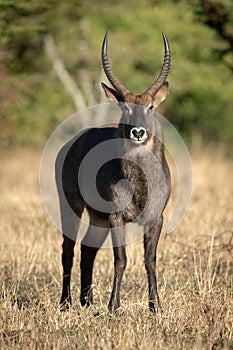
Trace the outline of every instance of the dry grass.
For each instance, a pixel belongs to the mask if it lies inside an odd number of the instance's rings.
[[[73,307],[68,313],[60,313],[59,308],[59,300],[61,289],[61,268],[60,259],[62,238],[50,222],[45,213],[40,200],[38,182],[39,154],[24,151],[16,154],[6,156],[1,160],[0,181],[0,217],[1,221],[0,236],[1,290],[0,349],[169,349],[233,349],[233,288],[232,283],[233,257],[232,253],[233,243],[232,213],[233,185],[231,177],[233,173],[233,162],[214,154],[203,155],[195,154],[192,159],[194,171],[194,190],[191,204],[185,218],[176,231],[169,235],[162,234],[158,250],[158,279],[163,311],[156,315],[151,314],[147,308],[147,284],[143,261],[143,252],[141,239],[128,247],[128,265],[124,276],[122,288],[122,309],[114,316],[110,316],[106,310],[112,282],[112,251],[102,249],[97,256],[94,274],[95,305],[88,309],[81,309],[78,298],[80,285],[79,278],[79,250],[77,246],[72,281]]]

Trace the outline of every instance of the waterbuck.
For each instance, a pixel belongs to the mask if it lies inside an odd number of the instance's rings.
[[[80,297],[81,305],[89,306],[93,302],[92,277],[94,259],[110,230],[114,255],[114,276],[113,287],[108,308],[112,313],[120,307],[120,287],[127,260],[125,244],[125,227],[127,223],[133,222],[143,226],[144,234],[144,255],[149,287],[149,307],[150,311],[156,311],[160,305],[157,288],[156,273],[156,252],[163,221],[163,212],[170,194],[170,173],[164,154],[163,133],[156,114],[155,109],[166,98],[168,91],[168,84],[166,80],[169,72],[170,62],[170,52],[168,40],[164,32],[162,32],[165,50],[163,66],[157,79],[144,93],[137,95],[127,89],[116,77],[113,73],[108,59],[107,48],[108,32],[105,36],[102,47],[102,63],[104,71],[112,87],[101,84],[108,99],[115,102],[122,109],[122,114],[119,124],[115,127],[92,128],[85,131],[73,141],[64,146],[62,152],[66,149],[66,153],[62,167],[62,189],[67,202],[77,218],[81,218],[84,208],[86,208],[90,219],[90,224],[86,234],[81,242],[81,290]],[[71,304],[70,281],[76,237],[79,228],[80,220],[74,222],[65,216],[63,205],[60,195],[60,206],[64,241],[62,246],[63,284],[61,303],[63,307],[67,307]],[[95,190],[91,179],[96,163],[100,164],[95,178]],[[104,153],[108,154],[107,162],[104,157]],[[58,192],[61,188],[58,183]]]

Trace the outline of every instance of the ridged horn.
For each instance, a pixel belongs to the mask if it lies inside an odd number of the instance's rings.
[[[111,69],[108,57],[107,50],[108,35],[108,31],[106,31],[102,46],[102,56],[101,54],[102,60],[102,65],[105,73],[109,81],[116,90],[119,93],[123,96],[127,95],[130,91],[123,85],[120,82],[113,73]]]
[[[157,79],[149,88],[149,89],[145,91],[152,96],[154,96],[156,93],[162,86],[164,84],[169,73],[171,56],[170,53],[170,49],[168,40],[165,33],[162,30],[162,33],[164,44],[165,51],[164,56],[164,60],[162,68],[160,73]]]

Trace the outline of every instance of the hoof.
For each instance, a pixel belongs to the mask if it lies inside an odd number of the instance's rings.
[[[161,303],[155,302],[149,302],[149,310],[154,313],[163,312],[162,308],[160,304]]]
[[[88,307],[93,304],[93,299],[88,296],[80,296],[80,300],[81,306],[86,307]]]
[[[119,310],[120,308],[120,304],[114,305],[109,304],[108,307],[109,313],[112,315],[116,314]]]
[[[70,295],[68,298],[61,298],[60,303],[60,310],[61,312],[68,311],[70,308],[72,303]]]

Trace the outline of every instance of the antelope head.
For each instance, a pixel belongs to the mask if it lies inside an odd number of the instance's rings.
[[[166,80],[169,72],[170,64],[170,50],[168,40],[164,32],[162,32],[165,50],[163,63],[161,71],[158,77],[148,89],[141,94],[137,95],[127,89],[117,78],[113,73],[109,61],[107,51],[108,32],[106,32],[102,47],[102,65],[105,73],[110,83],[112,84],[113,88],[108,87],[106,84],[102,83],[102,86],[108,99],[115,102],[119,105],[123,112],[120,125],[124,125],[123,130],[124,137],[131,139],[136,144],[140,144],[145,142],[148,140],[150,132],[149,131],[153,132],[155,123],[154,120],[154,111],[162,101],[164,101],[168,93],[168,83]]]

